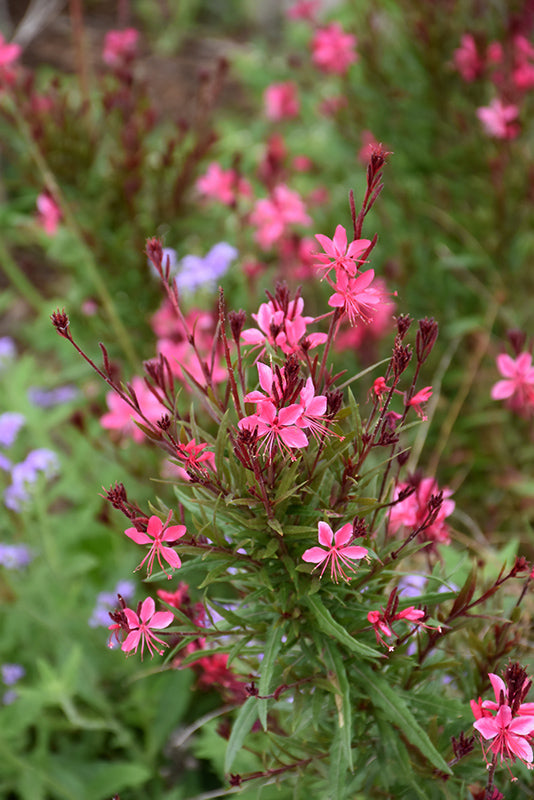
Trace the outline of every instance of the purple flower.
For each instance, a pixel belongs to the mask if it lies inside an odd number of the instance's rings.
[[[17,483],[13,482],[10,486],[5,489],[4,494],[4,502],[6,507],[18,513],[21,512],[30,499],[30,495],[24,483]]]
[[[33,558],[33,556],[28,548],[23,545],[12,545],[4,543],[0,543],[0,565],[4,566],[8,569],[13,569],[20,570],[27,566]]]
[[[18,682],[25,674],[25,670],[22,665],[14,663],[3,663],[0,668],[3,682],[6,686],[11,686]]]
[[[194,255],[186,255],[180,263],[180,268],[175,280],[178,290],[193,291],[199,287],[206,286],[211,288],[216,281],[225,274],[231,263],[238,255],[238,251],[227,242],[220,242],[212,247],[204,258]]]
[[[8,336],[0,337],[0,369],[2,369],[14,360],[16,356],[16,347],[12,338]]]
[[[4,454],[0,453],[0,469],[4,470],[9,472],[10,471],[12,467],[12,463],[11,462]]]
[[[59,462],[56,454],[52,451],[45,448],[40,448],[30,452],[24,461],[13,466],[11,473],[12,483],[4,492],[4,504],[13,511],[20,512],[28,502],[31,496],[28,487],[36,481],[41,471],[48,479],[56,476],[59,470]]]
[[[13,703],[18,697],[18,693],[14,690],[10,689],[5,692],[2,697],[2,705],[9,705]]]
[[[25,423],[25,416],[16,412],[7,412],[0,415],[0,445],[6,447],[10,447],[14,442],[20,429]]]
[[[30,387],[27,392],[28,398],[33,404],[42,408],[48,408],[70,402],[77,398],[78,394],[77,388],[71,385],[67,385],[51,389],[44,389],[37,387]]]
[[[175,249],[166,247],[167,248],[163,248],[163,257],[162,261],[163,269],[166,270],[167,261],[167,257],[169,262],[170,275],[172,276],[176,274],[178,266],[177,253]],[[159,275],[157,271],[150,260],[149,258],[147,262],[151,272],[155,276],[153,277],[159,278]]]
[[[133,597],[135,590],[135,586],[133,582],[124,580],[118,582],[113,592],[102,592],[97,595],[97,602],[88,623],[90,627],[96,627],[103,626],[108,628],[110,623],[109,611],[112,611],[117,605],[117,595],[120,594],[127,602]]]
[[[427,580],[426,576],[415,574],[410,575],[407,575],[401,578],[398,585],[398,596],[408,598],[420,596]]]

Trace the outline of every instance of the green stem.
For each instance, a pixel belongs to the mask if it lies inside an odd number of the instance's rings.
[[[44,299],[24,273],[14,259],[6,247],[2,237],[0,237],[0,267],[8,279],[35,311],[40,314],[43,308]]]
[[[15,103],[10,103],[10,109],[28,148],[29,152],[41,174],[45,184],[60,206],[65,224],[75,236],[81,245],[85,257],[83,266],[90,278],[102,304],[116,338],[132,368],[137,371],[140,362],[132,346],[129,335],[120,318],[105,282],[96,264],[93,254],[90,249],[83,233],[60,187],[33,138],[26,122]]]

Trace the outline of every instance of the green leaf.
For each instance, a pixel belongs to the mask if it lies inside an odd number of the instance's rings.
[[[258,700],[254,697],[249,697],[241,707],[232,728],[226,751],[224,766],[224,770],[227,774],[230,770],[235,758],[240,750],[247,735],[250,731],[254,722],[258,716]]]
[[[357,641],[338,623],[334,619],[318,597],[314,596],[306,597],[306,603],[311,610],[316,620],[321,631],[333,637],[351,651],[367,659],[374,659],[383,658],[383,654],[375,649],[367,645]]]
[[[338,713],[338,723],[340,736],[345,750],[345,757],[348,769],[353,772],[352,753],[352,707],[350,697],[350,688],[344,664],[340,654],[335,645],[327,641],[325,648],[329,663],[329,668],[335,677],[335,688],[337,693],[336,700],[336,705]]]
[[[266,642],[265,647],[264,656],[261,663],[261,672],[258,690],[260,695],[267,695],[270,690],[270,685],[278,654],[281,647],[284,630],[284,625],[277,623],[271,626]],[[267,728],[267,700],[259,700],[259,718],[265,731]]]
[[[399,729],[409,742],[413,745],[439,770],[451,775],[451,770],[441,755],[434,746],[426,733],[416,720],[407,706],[403,697],[398,688],[394,688],[383,678],[365,665],[354,664],[351,671],[360,678],[361,687],[367,687],[368,696],[372,703],[381,709],[386,715],[387,719]]]

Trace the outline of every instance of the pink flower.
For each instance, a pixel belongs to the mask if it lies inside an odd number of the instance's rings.
[[[249,183],[238,175],[234,169],[224,170],[218,162],[212,162],[208,167],[207,172],[197,180],[196,187],[199,193],[207,198],[217,200],[225,205],[230,206],[234,205],[238,196],[249,197],[253,194]]]
[[[484,713],[479,716],[491,716],[491,710],[498,710],[503,705],[509,705],[509,696],[508,689],[502,678],[496,674],[490,673],[488,675],[494,691],[495,698],[495,702],[486,700],[481,703],[481,707]],[[517,715],[534,715],[534,703],[521,703],[517,710]],[[527,677],[522,687],[526,694],[530,686],[530,682]],[[474,712],[476,719],[480,718]]]
[[[139,33],[136,29],[130,28],[122,30],[113,30],[106,33],[102,55],[103,61],[110,66],[120,66],[133,60],[136,55]]]
[[[135,442],[142,442],[145,434],[135,425],[134,419],[146,425],[146,422],[138,415],[128,403],[112,391],[107,394],[106,399],[109,411],[100,418],[100,423],[103,428],[120,431],[122,436],[132,436]],[[150,422],[155,422],[168,411],[157,399],[148,388],[142,378],[135,376],[132,381],[132,385],[143,413]]]
[[[304,20],[312,22],[320,5],[319,0],[297,0],[297,2],[288,9],[286,13],[288,18],[294,20]]]
[[[54,236],[57,231],[62,214],[60,208],[51,196],[47,192],[39,194],[37,198],[38,222],[48,236]]]
[[[297,422],[299,427],[309,430],[319,441],[327,435],[333,435],[333,432],[327,427],[328,420],[326,416],[327,404],[327,399],[325,395],[315,395],[315,391],[312,379],[310,376],[300,394],[300,403],[302,411],[301,416]]]
[[[473,725],[478,732],[487,740],[494,740],[488,749],[500,757],[502,764],[505,759],[515,762],[517,758],[531,768],[533,760],[533,752],[529,740],[534,733],[534,716],[518,716],[512,719],[512,713],[509,705],[501,705],[495,717],[484,716],[476,720]]]
[[[497,356],[497,366],[504,380],[498,381],[491,390],[491,397],[495,400],[506,400],[509,408],[513,411],[523,416],[528,416],[534,412],[534,368],[532,364],[532,355],[527,352],[523,352],[514,359],[507,354],[503,353]]]
[[[374,629],[377,642],[387,647],[390,652],[394,649],[383,639],[382,634],[390,639],[395,634],[391,627],[392,623],[398,620],[413,622],[417,625],[427,628],[431,628],[422,622],[426,615],[424,611],[413,606],[408,607],[400,611],[395,611],[398,601],[395,590],[390,597],[390,601],[386,609],[376,610],[370,611],[367,616],[368,621],[371,623]]]
[[[337,225],[333,240],[322,234],[316,234],[315,237],[325,252],[324,254],[316,254],[315,257],[319,264],[321,269],[326,269],[325,278],[333,268],[337,272],[344,269],[350,277],[356,276],[357,267],[356,263],[362,263],[361,255],[370,247],[371,241],[367,239],[362,239],[354,240],[347,247],[347,236],[345,228],[341,225]]]
[[[21,46],[15,43],[7,43],[2,34],[0,32],[0,69],[11,64],[19,58],[21,51]]]
[[[393,324],[393,313],[395,309],[395,304],[391,298],[392,296],[382,278],[377,278],[367,291],[377,294],[378,302],[374,308],[374,315],[368,324],[357,324],[338,331],[334,341],[334,348],[338,351],[359,349],[369,355],[369,360],[373,361],[373,350],[375,343],[392,330]]]
[[[323,565],[320,575],[320,579],[329,563],[331,577],[337,584],[339,577],[348,582],[351,578],[344,573],[343,566],[355,572],[355,567],[349,560],[359,560],[367,556],[368,550],[364,547],[347,544],[353,539],[353,527],[351,523],[347,523],[334,534],[330,526],[322,520],[318,525],[318,540],[323,547],[313,547],[305,551],[302,557],[305,562],[317,564],[314,570],[321,564]]]
[[[265,438],[261,448],[271,459],[273,455],[273,448],[279,447],[283,450],[302,448],[308,446],[308,439],[302,430],[296,424],[302,412],[300,404],[292,404],[279,410],[271,401],[264,401],[259,406],[257,413],[243,418],[238,423],[240,430],[256,431],[259,438]],[[291,455],[291,459],[295,460],[295,456]]]
[[[427,386],[422,389],[415,394],[408,402],[408,406],[413,407],[419,417],[424,421],[428,419],[426,415],[424,415],[421,405],[421,403],[428,401],[432,394],[432,386]]]
[[[148,597],[142,603],[137,613],[126,607],[123,612],[129,627],[129,632],[121,646],[124,653],[134,650],[135,654],[141,644],[141,657],[143,659],[145,643],[152,657],[155,650],[161,656],[164,649],[158,649],[154,643],[156,642],[166,647],[168,646],[166,642],[154,635],[153,631],[168,627],[174,621],[174,614],[169,611],[155,612],[155,603],[152,597]],[[111,630],[117,626],[109,626]]]
[[[461,46],[454,52],[453,61],[456,68],[466,82],[472,82],[482,73],[483,67],[483,62],[478,53],[474,37],[470,34],[464,34],[461,39]]]
[[[372,153],[375,148],[379,146],[379,144],[374,135],[370,130],[363,130],[360,137],[361,141],[361,147],[358,153],[358,159],[365,167],[369,162]]]
[[[306,329],[307,325],[315,320],[310,316],[302,316],[304,301],[299,297],[284,304],[280,303],[277,298],[273,298],[267,303],[261,304],[257,314],[252,314],[253,319],[257,322],[258,329],[254,328],[245,329],[242,333],[242,339],[246,344],[278,347],[287,355],[294,353],[300,353],[302,341],[306,340],[310,349],[326,341],[327,335],[323,333],[317,333],[307,334]]]
[[[312,61],[322,72],[344,75],[352,63],[358,59],[355,49],[357,43],[355,35],[345,33],[341,25],[336,21],[324,28],[317,29],[312,40]]]
[[[353,326],[359,318],[367,324],[371,321],[375,312],[375,306],[380,303],[380,296],[369,287],[374,277],[374,269],[359,274],[357,278],[351,278],[343,269],[337,273],[336,291],[329,299],[328,304],[333,307],[342,309]]]
[[[511,139],[516,138],[520,130],[519,126],[515,121],[519,114],[519,109],[517,105],[513,104],[505,105],[499,98],[495,98],[488,107],[481,107],[477,109],[477,116],[482,123],[486,133],[490,136],[501,139]]]
[[[291,81],[286,82],[270,84],[265,91],[264,96],[265,112],[268,119],[274,121],[293,118],[298,116],[300,108],[297,86]]]
[[[250,217],[251,224],[257,228],[255,236],[256,240],[263,249],[268,249],[285,234],[289,225],[295,224],[307,226],[311,224],[311,219],[306,213],[304,204],[298,193],[291,190],[284,184],[278,184],[273,190],[270,198],[258,200]]]
[[[394,533],[402,527],[418,528],[428,516],[430,497],[439,495],[439,488],[434,478],[423,478],[415,483],[415,491],[404,499],[391,507],[389,518],[390,529]],[[432,524],[420,533],[426,540],[446,544],[450,543],[450,532],[445,520],[454,510],[455,506],[454,501],[447,499],[453,494],[449,488],[443,488],[443,501]],[[402,492],[414,485],[407,483],[398,483],[392,499],[396,500]]]
[[[182,564],[177,552],[163,543],[174,543],[186,533],[186,527],[182,525],[168,526],[173,512],[170,510],[166,523],[162,522],[160,518],[154,515],[149,518],[146,534],[134,527],[126,529],[125,534],[138,544],[150,544],[151,546],[146,556],[135,570],[139,570],[148,559],[147,576],[151,575],[156,556],[160,568],[166,573],[168,580],[172,577],[165,569],[162,563],[162,558],[174,569],[178,569]]]

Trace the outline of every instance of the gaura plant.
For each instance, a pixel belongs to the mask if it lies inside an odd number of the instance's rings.
[[[531,682],[518,664],[513,691],[497,676],[505,658],[523,646],[522,606],[532,573],[526,559],[517,556],[509,567],[465,570],[448,519],[455,504],[432,476],[405,473],[409,447],[406,430],[424,416],[433,387],[419,385],[438,332],[434,319],[419,320],[413,345],[408,342],[412,319],[400,314],[390,358],[365,372],[377,371],[370,390],[356,396],[351,389],[363,375],[348,378],[332,366],[331,349],[341,322],[370,325],[382,296],[374,290],[374,271],[369,265],[378,238],[362,239],[363,221],[382,190],[383,148],[376,147],[369,162],[366,195],[358,214],[351,193],[352,241],[340,224],[331,238],[318,233],[317,274],[332,290],[326,311],[316,318],[305,314],[305,298],[279,284],[247,324],[244,311],[227,311],[221,291],[216,330],[210,344],[188,322],[160,240],[149,239],[146,253],[161,278],[169,304],[196,358],[195,373],[163,354],[146,364],[143,384],[119,384],[103,344],[103,366],[98,366],[76,343],[65,311],[51,315],[55,326],[112,389],[148,442],[159,446],[186,478],[172,482],[173,500],[142,509],[130,499],[122,482],[105,490],[105,497],[127,518],[126,535],[137,548],[148,587],[179,577],[180,584],[157,590],[160,609],[151,593],[133,610],[121,596],[111,618],[111,636],[124,653],[165,657],[161,669],[194,668],[200,686],[217,686],[226,704],[220,709],[219,742],[226,738],[222,795],[240,788],[244,797],[278,797],[279,785],[293,797],[364,798],[372,796],[429,798],[472,797],[478,800],[501,797],[494,781],[503,763],[512,768],[517,787],[506,788],[506,797],[520,797],[532,762],[533,718],[525,698]],[[468,700],[487,689],[488,677],[499,696],[495,704],[474,700],[475,726],[470,718]],[[162,406],[159,417],[149,412],[139,387]],[[474,747],[479,735],[489,772]],[[195,403],[184,402],[187,391],[194,392]]]

